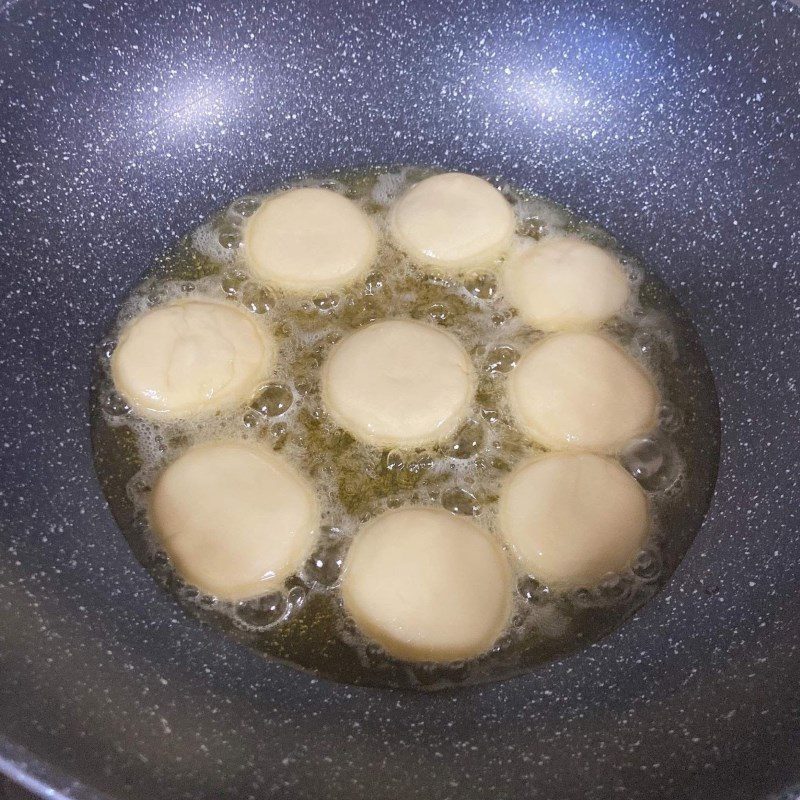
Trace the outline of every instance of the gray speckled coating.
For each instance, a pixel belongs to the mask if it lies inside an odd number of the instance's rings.
[[[0,3],[0,262],[2,266],[2,418],[0,530],[0,766],[59,797],[170,798],[529,798],[758,798],[784,791],[800,779],[800,536],[798,532],[798,187],[800,183],[800,12],[790,1],[662,0],[445,3],[181,2],[20,2]],[[505,683],[434,696],[345,687],[270,663],[185,615],[138,564],[110,517],[92,470],[87,411],[92,349],[122,296],[159,251],[228,199],[295,173],[378,162],[433,163],[505,176],[597,220],[659,270],[696,321],[717,379],[723,418],[723,455],[717,492],[707,523],[667,589],[617,633],[580,654]]]

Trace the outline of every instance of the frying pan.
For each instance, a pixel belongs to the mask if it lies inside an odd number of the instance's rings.
[[[792,797],[800,779],[800,536],[798,532],[798,261],[800,9],[787,0],[472,2],[259,3],[252,0],[20,2],[0,3],[0,262],[2,266],[2,426],[0,515],[0,765],[11,777],[47,797],[224,800],[228,798],[745,798]],[[704,526],[668,586],[617,632],[583,651],[512,680],[433,695],[343,685],[266,660],[183,612],[138,563],[109,513],[93,470],[87,412],[93,349],[124,295],[159,253],[231,197],[271,186],[290,175],[381,163],[419,163],[497,175],[552,198],[606,227],[661,275],[694,321],[714,373],[721,406],[722,452],[716,493]]]

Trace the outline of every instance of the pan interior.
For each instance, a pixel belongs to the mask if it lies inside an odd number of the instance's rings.
[[[420,502],[448,507],[475,500],[479,515],[491,515],[497,498],[490,490],[477,497],[451,476],[434,485],[425,474],[425,462],[438,454],[375,449],[368,457],[346,436],[320,419],[319,388],[314,378],[335,333],[385,316],[404,315],[436,323],[458,334],[468,329],[471,305],[463,300],[465,290],[484,305],[494,303],[490,324],[509,333],[492,349],[473,336],[469,349],[479,373],[478,401],[485,413],[497,407],[503,369],[491,360],[529,345],[538,334],[513,323],[512,316],[483,277],[452,281],[424,278],[397,265],[403,257],[392,251],[381,254],[379,267],[355,288],[300,301],[285,300],[249,281],[231,255],[240,244],[242,221],[258,206],[259,196],[240,197],[158,259],[124,303],[116,324],[99,345],[91,417],[95,465],[112,512],[136,555],[163,588],[193,615],[260,653],[335,680],[354,684],[429,689],[485,682],[514,675],[581,648],[613,631],[660,590],[685,554],[701,524],[713,490],[719,451],[719,419],[714,381],[692,323],[660,279],[603,230],[578,218],[565,208],[498,178],[495,182],[518,211],[521,232],[533,238],[552,232],[571,234],[617,251],[637,276],[635,313],[607,322],[605,331],[642,360],[658,378],[662,402],[658,430],[622,459],[648,493],[654,524],[649,543],[629,572],[595,590],[550,591],[530,578],[519,576],[513,625],[489,653],[468,663],[405,665],[362,639],[342,613],[336,590],[338,569],[354,526],[333,522],[325,527],[321,546],[283,591],[242,603],[224,603],[182,582],[159,547],[147,523],[147,497],[158,470],[185,449],[192,437],[179,428],[144,426],[134,418],[111,384],[107,368],[120,325],[134,310],[158,305],[173,297],[215,292],[269,318],[279,332],[305,331],[307,346],[291,349],[292,372],[279,377],[293,388],[295,429],[302,433],[295,443],[282,415],[272,416],[256,404],[219,423],[219,431],[263,439],[287,453],[305,472],[323,481],[322,464],[341,464],[333,493],[351,523],[366,520],[395,503]],[[431,173],[417,167],[339,173],[299,182],[336,189],[377,214],[402,186]],[[481,469],[497,472],[496,483],[527,451],[511,427],[502,441],[500,466],[486,460]],[[660,449],[658,466],[651,464],[653,440]]]

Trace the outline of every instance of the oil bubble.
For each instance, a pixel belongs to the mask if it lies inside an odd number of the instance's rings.
[[[214,225],[215,235],[220,246],[227,250],[231,250],[239,247],[241,243],[241,231],[239,227],[231,221],[227,219],[223,219]]]
[[[290,589],[286,597],[288,603],[292,611],[298,611],[304,604],[307,596],[306,591],[302,586],[296,585]]]
[[[223,291],[229,296],[235,296],[238,292],[241,286],[246,279],[246,275],[242,272],[237,270],[233,270],[224,274],[221,279],[221,286]]]
[[[229,214],[234,217],[245,218],[252,216],[258,210],[263,200],[257,196],[243,196],[234,201],[229,207]]]
[[[285,445],[288,438],[288,427],[283,423],[278,423],[272,425],[269,429],[269,437],[271,441],[273,449],[277,451],[281,450]]]
[[[410,314],[413,319],[432,322],[438,324],[447,324],[451,317],[451,313],[445,299],[439,291],[426,291],[422,297],[414,297],[410,292],[407,299],[411,304]]]
[[[667,432],[674,432],[680,428],[680,417],[678,411],[672,405],[664,403],[658,408],[658,423],[660,428]]]
[[[455,438],[445,446],[444,450],[448,456],[460,459],[467,459],[472,457],[479,451],[483,444],[484,439],[482,426],[476,420],[469,420],[458,432]]]
[[[443,324],[448,321],[450,314],[448,307],[442,303],[434,303],[428,307],[427,312],[428,319],[439,324]]]
[[[658,554],[651,550],[642,550],[635,558],[631,567],[632,573],[641,580],[647,582],[655,581],[661,573],[662,567],[661,560]]]
[[[512,629],[506,629],[499,637],[492,648],[491,652],[496,653],[504,653],[509,651],[514,645],[516,638]]]
[[[454,488],[446,491],[442,494],[441,503],[444,508],[454,514],[460,514],[468,516],[475,516],[481,512],[481,506],[474,495],[467,491],[459,488]]]
[[[311,582],[327,588],[334,586],[339,580],[346,553],[346,543],[332,538],[330,531],[335,529],[329,529],[323,535],[321,544],[317,547],[308,560],[304,570],[305,577]]]
[[[519,224],[518,230],[520,235],[532,238],[537,240],[543,236],[547,227],[543,221],[536,218],[524,220]]]
[[[669,361],[674,359],[675,354],[669,340],[669,334],[663,329],[662,324],[657,329],[645,328],[636,332],[633,337],[632,344],[635,354],[639,354],[650,367],[655,369],[662,368]]]
[[[314,304],[318,310],[325,312],[331,311],[337,307],[339,303],[339,297],[335,294],[325,295],[314,299]]]
[[[631,588],[629,582],[625,580],[624,576],[616,573],[610,573],[602,579],[597,588],[597,593],[601,601],[607,604],[615,604],[625,600],[627,594]]]
[[[495,296],[497,289],[497,282],[494,276],[485,273],[471,276],[465,281],[465,286],[472,296],[478,299],[485,300],[490,300]]]
[[[247,410],[244,414],[242,419],[243,425],[247,428],[251,429],[257,427],[261,420],[259,414],[252,410]]]
[[[268,417],[275,417],[280,416],[286,412],[291,406],[293,401],[293,395],[291,390],[288,386],[278,383],[272,383],[263,388],[256,398],[252,402],[250,406]]]
[[[164,287],[151,287],[146,294],[146,302],[148,306],[153,307],[159,306],[169,299],[169,294]]]
[[[483,419],[487,421],[491,425],[495,425],[501,418],[501,414],[498,409],[492,408],[482,408],[481,411],[481,415]]]
[[[517,588],[520,595],[525,601],[535,604],[543,602],[547,599],[548,589],[531,576],[524,576],[518,580]]]
[[[664,456],[661,444],[658,440],[651,438],[641,438],[630,443],[621,454],[621,460],[626,469],[638,480],[648,480],[655,476],[663,466]]]
[[[363,649],[363,655],[366,661],[371,667],[375,668],[386,662],[387,655],[383,649],[380,646],[373,642],[368,642]],[[353,625],[353,633],[357,635],[354,623]]]
[[[384,285],[384,278],[382,274],[378,272],[372,272],[367,277],[365,281],[365,289],[366,293],[371,295],[380,291]]]
[[[107,360],[111,358],[117,345],[117,340],[114,338],[106,338],[101,343],[99,348],[101,356],[102,357]]]
[[[274,296],[268,289],[249,283],[244,285],[242,292],[242,301],[246,308],[253,313],[262,314],[269,312],[274,306],[276,301]]]
[[[489,351],[487,355],[486,367],[489,372],[494,373],[506,373],[511,371],[515,366],[520,357],[518,352],[515,348],[508,345],[500,345]]]
[[[192,601],[197,601],[200,596],[199,590],[193,586],[186,586],[180,578],[173,576],[173,579],[176,585],[180,587],[180,591],[183,598]]]
[[[106,414],[113,417],[117,417],[124,416],[130,413],[131,408],[117,391],[112,390],[102,398],[102,407]]]
[[[401,452],[397,450],[390,450],[385,453],[382,459],[382,469],[388,473],[398,472],[404,468],[404,460]]]
[[[498,313],[492,315],[491,320],[492,324],[499,327],[504,324],[507,320],[506,315]]]
[[[575,607],[580,608],[590,608],[596,605],[598,599],[595,591],[586,587],[580,587],[573,590],[569,593],[569,597]]]
[[[331,191],[342,192],[344,187],[342,185],[338,180],[332,178],[328,179],[324,179],[320,181],[316,185],[320,187]]]
[[[655,435],[636,439],[629,443],[620,455],[620,462],[647,491],[667,491],[678,479],[682,471],[681,459],[674,445],[663,437]]]
[[[233,249],[239,247],[241,243],[241,238],[238,231],[221,231],[218,235],[218,239],[221,246],[227,249]]]
[[[256,630],[265,630],[280,622],[285,616],[288,610],[287,596],[280,592],[275,592],[253,600],[238,603],[234,610],[235,619],[244,627]]]
[[[407,470],[413,474],[420,474],[430,469],[434,465],[434,460],[430,455],[424,454],[411,461]]]
[[[277,338],[286,339],[291,337],[293,333],[293,325],[288,321],[283,321],[274,326],[273,333]]]

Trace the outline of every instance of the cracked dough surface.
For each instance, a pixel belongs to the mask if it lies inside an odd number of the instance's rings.
[[[116,389],[133,409],[144,416],[155,419],[176,419],[211,414],[249,400],[258,385],[271,372],[277,354],[274,341],[247,312],[228,303],[197,299],[180,301],[152,309],[133,319],[123,330],[111,360],[111,372]]]

